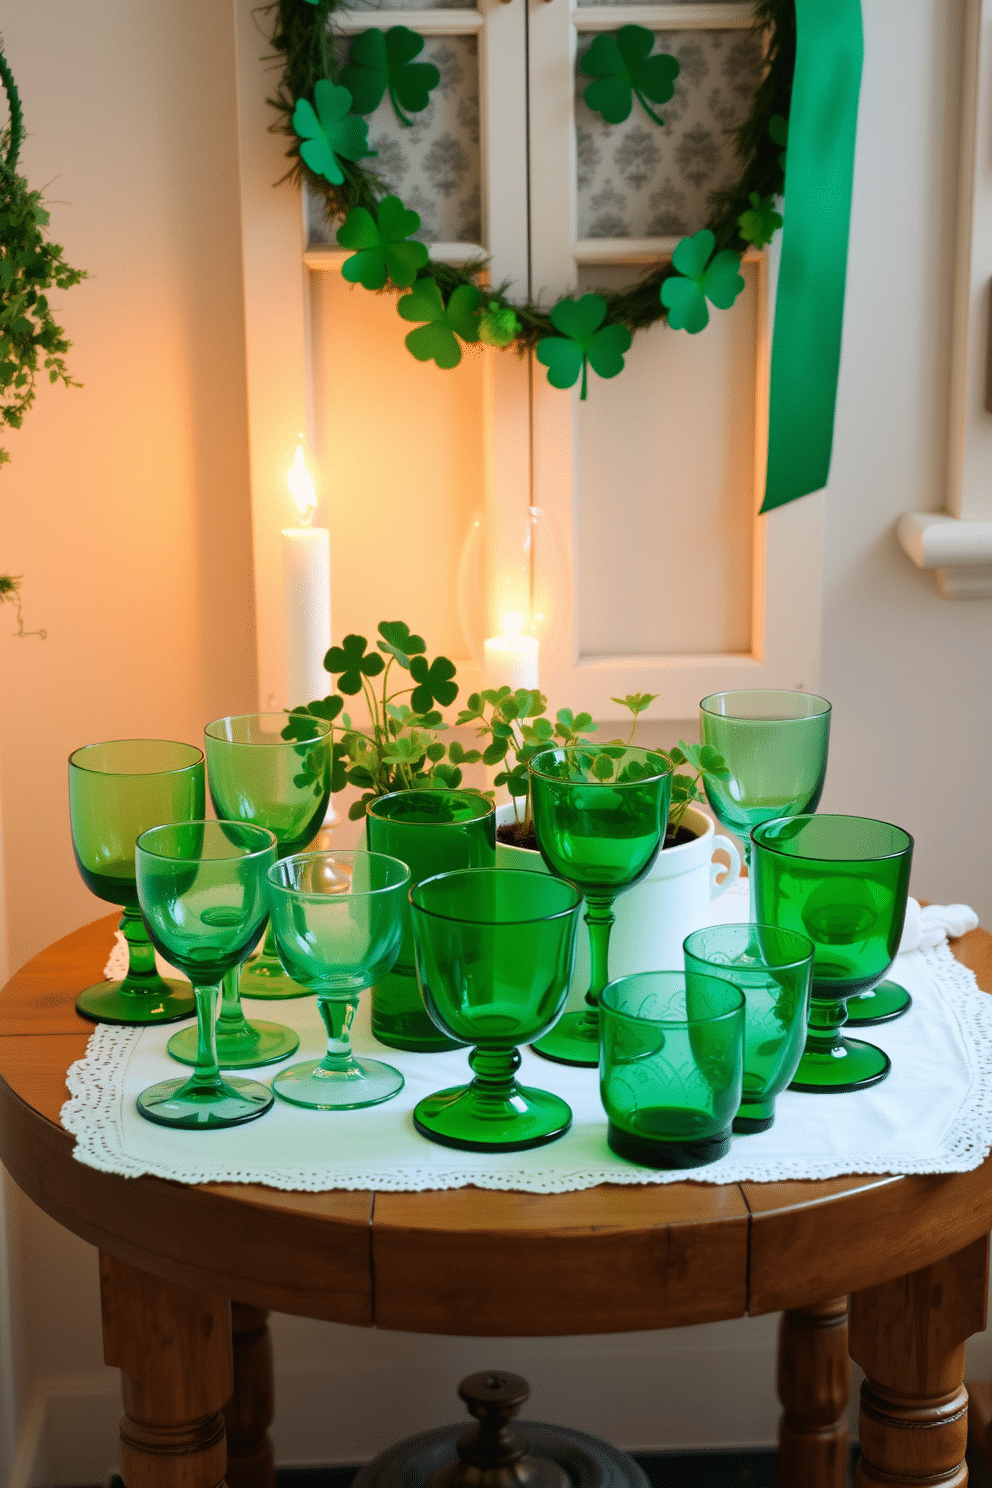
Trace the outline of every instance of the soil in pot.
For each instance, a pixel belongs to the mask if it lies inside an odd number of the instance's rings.
[[[509,846],[537,851],[537,841],[532,822],[528,823],[513,821],[498,826],[496,830],[497,840]],[[696,841],[696,834],[684,826],[679,826],[673,834],[666,834],[664,848],[670,848]]]

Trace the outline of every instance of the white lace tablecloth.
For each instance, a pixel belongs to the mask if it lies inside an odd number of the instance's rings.
[[[358,1053],[378,1054],[403,1072],[407,1084],[389,1103],[356,1111],[322,1112],[297,1108],[279,1101],[258,1121],[225,1130],[200,1132],[162,1128],[139,1117],[135,1102],[140,1090],[179,1071],[164,1049],[176,1026],[141,1029],[99,1026],[66,1079],[72,1096],[62,1109],[62,1125],[77,1138],[75,1156],[89,1166],[133,1178],[147,1174],[188,1183],[242,1182],[310,1192],[334,1189],[409,1191],[462,1187],[553,1193],[613,1184],[660,1184],[690,1180],[711,1183],[825,1178],[849,1173],[900,1174],[967,1171],[980,1165],[992,1146],[992,997],[978,990],[973,974],[956,961],[936,928],[933,917],[919,947],[900,955],[889,975],[912,992],[913,1008],[901,1020],[865,1030],[863,1036],[888,1051],[892,1061],[891,1076],[870,1090],[842,1095],[781,1094],[776,1103],[776,1125],[766,1133],[734,1137],[730,1153],[715,1164],[688,1171],[659,1172],[638,1167],[609,1151],[596,1071],[551,1064],[523,1049],[520,1082],[552,1090],[567,1101],[575,1114],[572,1129],[558,1142],[524,1153],[466,1154],[433,1144],[416,1133],[410,1113],[422,1096],[470,1078],[466,1051],[420,1056],[383,1048],[371,1037],[367,996],[356,1020],[354,1043]],[[246,1015],[291,1024],[301,1035],[298,1060],[322,1055],[325,1037],[313,998],[278,1001],[245,1000]],[[747,918],[747,882],[714,904],[714,920]],[[265,1081],[281,1066],[242,1072]]]

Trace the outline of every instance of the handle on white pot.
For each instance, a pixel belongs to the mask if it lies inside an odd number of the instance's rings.
[[[741,857],[735,844],[728,837],[718,834],[713,838],[713,853],[721,849],[726,852],[730,860],[730,867],[725,873],[722,881],[718,881],[718,874],[723,870],[723,865],[710,861],[710,895],[711,901],[720,897],[738,881],[741,868]]]

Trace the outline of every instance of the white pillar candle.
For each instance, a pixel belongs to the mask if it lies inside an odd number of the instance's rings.
[[[324,697],[331,689],[331,679],[323,667],[324,657],[331,644],[330,554],[328,528],[300,528],[282,529],[286,655],[286,706],[291,708]]]
[[[505,685],[513,691],[520,689],[536,690],[539,685],[539,643],[536,638],[522,634],[523,617],[515,612],[503,616],[504,636],[484,639],[484,675],[486,688],[496,689]]]

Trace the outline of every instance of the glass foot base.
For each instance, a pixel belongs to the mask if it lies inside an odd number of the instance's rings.
[[[769,1130],[775,1123],[774,1101],[751,1101],[742,1104],[732,1124],[732,1132],[740,1134],[754,1134]]]
[[[257,1082],[238,1078],[220,1082],[220,1086],[204,1089],[188,1088],[188,1081],[183,1077],[159,1083],[143,1091],[137,1099],[138,1110],[143,1117],[158,1124],[196,1130],[214,1129],[245,1123],[261,1116],[274,1104],[271,1090]]]
[[[549,1033],[530,1047],[538,1055],[551,1061],[578,1067],[598,1068],[600,1043],[598,1021],[594,1025],[587,1012],[577,1011],[563,1016]]]
[[[156,976],[147,986],[127,982],[103,982],[87,988],[77,996],[76,1010],[84,1017],[92,1021],[124,1026],[135,1026],[168,1023],[196,1016],[196,1004],[190,984],[182,981],[166,980]]]
[[[263,956],[254,962],[246,964],[242,969],[240,979],[240,992],[243,997],[272,1000],[298,998],[313,995],[304,988],[295,983],[286,975],[278,961],[273,962]]]
[[[848,1013],[847,1026],[862,1027],[875,1025],[894,1020],[904,1015],[912,1005],[912,999],[909,993],[897,983],[886,980],[867,992],[849,999],[847,1005]]]
[[[281,1099],[293,1104],[320,1110],[353,1109],[377,1104],[388,1100],[404,1087],[404,1076],[388,1064],[368,1059],[355,1059],[346,1071],[325,1070],[320,1060],[305,1061],[281,1071],[272,1081],[272,1088]]]
[[[824,1053],[807,1050],[802,1056],[794,1079],[788,1089],[808,1093],[845,1093],[867,1088],[881,1082],[891,1070],[891,1062],[887,1054],[873,1045],[857,1040],[842,1038],[832,1050]]]
[[[639,1165],[659,1169],[682,1169],[699,1167],[720,1160],[731,1148],[731,1132],[729,1128],[709,1137],[663,1140],[650,1134],[630,1132],[609,1121],[607,1131],[607,1143],[613,1152]],[[647,1111],[637,1113],[639,1117],[647,1118],[646,1125],[654,1113]],[[658,1113],[682,1117],[692,1114],[680,1111],[676,1113]]]
[[[218,1027],[216,1034],[217,1061],[220,1069],[234,1069],[260,1067],[285,1059],[297,1051],[300,1041],[299,1036],[292,1030],[282,1025],[257,1020],[248,1023],[246,1033],[226,1034]],[[196,1064],[198,1042],[197,1029],[194,1025],[177,1033],[167,1042],[168,1054],[178,1062],[192,1066]]]
[[[564,1135],[572,1124],[572,1112],[567,1103],[549,1092],[515,1085],[507,1099],[499,1101],[489,1096],[481,1097],[474,1084],[435,1092],[417,1104],[413,1112],[414,1126],[424,1137],[442,1145],[466,1151],[523,1151],[543,1145]]]

